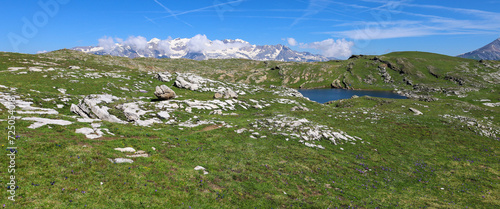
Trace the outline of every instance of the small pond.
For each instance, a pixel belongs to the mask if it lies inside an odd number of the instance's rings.
[[[406,97],[393,93],[389,91],[379,91],[357,90],[335,89],[300,89],[298,90],[303,96],[308,98],[313,101],[320,103],[324,103],[330,101],[344,99],[348,99],[355,95],[360,96],[366,96],[377,97],[397,99],[406,99]]]

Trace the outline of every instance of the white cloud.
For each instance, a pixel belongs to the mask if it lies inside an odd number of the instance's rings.
[[[164,54],[169,55],[171,54],[170,43],[171,42],[169,42],[171,38],[165,40],[161,40],[158,44],[158,49],[160,52]]]
[[[297,45],[297,41],[293,38],[287,38],[287,41],[290,46],[296,46]]]
[[[36,54],[48,53],[47,52],[49,51],[43,50],[41,51],[37,51]]]
[[[354,45],[354,42],[345,40],[346,39],[336,39],[338,40],[331,39],[327,39],[322,41],[310,43],[300,43],[300,47],[303,48],[315,49],[320,51],[322,55],[327,57],[346,58],[352,55],[352,50],[351,50]]]
[[[137,51],[144,51],[148,46],[148,42],[145,37],[139,36],[130,36],[127,40],[122,43],[129,46],[134,50]]]
[[[245,47],[250,46],[250,44],[241,42],[230,42],[226,43],[222,41],[218,40],[211,41],[204,35],[198,34],[190,39],[190,40],[187,44],[188,48],[190,52],[197,52],[201,53],[206,52],[221,50],[225,50],[234,48],[235,49],[239,49]]]
[[[205,51],[210,45],[210,40],[204,35],[199,34],[191,38],[187,44],[188,48],[190,52],[199,52],[201,53]]]
[[[103,47],[105,52],[109,53],[111,51],[116,47],[115,43],[112,37],[109,37],[105,36],[97,41],[99,42],[98,46]]]
[[[500,29],[500,13],[486,11],[475,9],[448,7],[450,6],[418,4],[408,0],[395,1],[379,0],[360,0],[371,5],[381,5],[373,7],[366,11],[361,11],[361,13],[370,12],[368,17],[375,21],[355,21],[334,25],[335,29],[342,28],[339,30],[335,30],[318,33],[334,35],[334,37],[347,38],[357,41],[366,41],[380,39],[386,39],[416,37],[440,35],[475,34],[497,34]],[[444,4],[439,2],[435,4]]]
[[[429,28],[416,27],[412,28],[408,27],[398,27],[384,28],[376,27],[370,28],[366,27],[368,28],[356,30],[344,31],[333,33],[342,37],[347,37],[356,40],[364,40],[387,39],[398,38],[411,37],[417,37],[431,35],[437,35],[436,32]]]

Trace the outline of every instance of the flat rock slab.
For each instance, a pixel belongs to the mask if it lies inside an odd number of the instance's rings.
[[[91,124],[92,128],[88,128],[86,127],[78,129],[74,132],[85,134],[87,138],[92,139],[94,139],[102,137],[104,134],[103,130],[104,131],[111,135],[115,135],[109,131],[110,130],[104,128],[100,128],[101,124],[97,123],[93,123]]]
[[[495,107],[500,106],[500,102],[498,103],[483,103],[483,105],[491,107]]]
[[[197,166],[193,169],[196,170],[205,170],[205,168],[201,166]]]
[[[13,96],[16,97],[16,100],[12,102],[8,101],[6,97],[10,96],[8,95],[0,94],[0,103],[6,107],[13,105],[21,109],[22,109],[22,111],[20,110],[16,111],[16,113],[21,114],[51,114],[56,115],[54,114],[59,114],[58,111],[57,111],[53,109],[36,107],[32,107],[33,102],[26,102],[19,99],[18,96]]]
[[[204,170],[207,170],[203,167],[201,166],[197,166],[193,169],[196,170],[203,170],[204,175],[207,175],[208,173],[208,172]]]
[[[79,133],[86,135],[86,137],[90,139],[94,139],[102,137],[104,133],[99,129],[94,129],[85,127],[83,128],[78,129],[74,132]]]
[[[118,158],[112,159],[108,158],[109,161],[113,163],[132,163],[135,162],[131,159],[123,158]]]
[[[127,155],[127,157],[133,157],[131,158],[140,157],[149,157],[149,155],[147,154],[135,154],[133,155]]]
[[[414,113],[414,115],[422,115],[424,114],[420,111],[414,108],[409,108],[410,111]]]
[[[51,125],[68,125],[72,124],[72,122],[64,120],[55,119],[51,119],[34,117],[25,117],[27,118],[22,118],[22,120],[35,121],[35,123],[29,126],[28,127],[28,128],[33,129],[39,128],[39,127],[50,124]]]
[[[113,149],[121,152],[136,152],[136,150],[134,148],[130,147],[126,147],[124,148],[117,148]]]

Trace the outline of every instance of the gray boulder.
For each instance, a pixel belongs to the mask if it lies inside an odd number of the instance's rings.
[[[135,113],[131,112],[128,112],[124,111],[124,114],[128,121],[136,121],[140,120],[140,116]]]
[[[95,118],[110,122],[117,123],[125,123],[121,120],[115,116],[110,114],[108,111],[110,108],[106,106],[100,106],[97,104],[104,103],[110,103],[114,100],[117,100],[118,98],[114,96],[107,94],[102,95],[89,95],[80,101],[78,105],[72,104],[70,109],[73,113],[77,114],[84,118]]]
[[[171,81],[171,79],[172,75],[168,72],[162,72],[164,73],[159,73],[154,76],[154,78],[158,80],[163,82],[167,82]]]
[[[197,83],[193,83],[189,82],[182,77],[177,77],[176,82],[175,80],[174,86],[179,87],[177,88],[182,88],[186,89],[193,90],[193,91],[198,90],[199,86],[199,84]]]
[[[218,99],[223,98],[227,99],[231,98],[235,98],[235,100],[238,96],[238,94],[231,89],[227,88],[223,90],[215,93],[214,98]]]
[[[158,99],[163,100],[168,100],[176,97],[176,95],[174,91],[165,85],[160,85],[162,86],[157,86],[155,91],[154,94]]]
[[[181,88],[187,89],[195,91],[201,88],[201,84],[206,82],[206,79],[203,78],[199,76],[190,74],[179,74],[176,79],[174,86]]]

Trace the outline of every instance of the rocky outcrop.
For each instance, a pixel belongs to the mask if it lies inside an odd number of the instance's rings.
[[[214,98],[218,99],[225,98],[223,99],[236,98],[234,99],[238,98],[238,94],[231,89],[229,88],[227,88],[225,89],[215,93]]]
[[[355,136],[351,136],[341,131],[333,131],[332,128],[322,125],[316,124],[304,118],[300,118],[290,117],[282,115],[278,115],[272,118],[259,119],[249,125],[254,128],[264,130],[270,130],[275,132],[275,134],[279,134],[288,137],[301,139],[298,141],[304,144],[307,140],[309,144],[305,146],[313,147],[314,141],[318,141],[324,139],[328,140],[335,144],[342,144],[347,142],[351,143],[355,143],[357,141],[364,143],[361,138]],[[241,129],[236,132],[243,132],[248,131],[245,129]]]
[[[200,88],[200,84],[204,83],[204,79],[202,77],[194,75],[183,74],[179,74],[181,75],[178,75],[174,84],[175,87],[187,89],[195,91],[199,89]]]
[[[311,111],[307,108],[302,106],[295,106],[291,108],[291,111]]]
[[[157,86],[155,91],[154,94],[158,99],[163,100],[167,100],[172,99],[176,97],[176,93],[171,89],[165,85],[160,85],[162,86]]]
[[[106,103],[110,103],[114,101],[114,100],[118,100],[118,97],[107,94],[100,95],[96,95],[92,94],[87,96],[83,99],[77,105],[73,104],[71,106],[70,111],[74,113],[79,115],[84,118],[95,118],[110,122],[117,123],[123,123],[125,122],[108,112],[109,108],[106,106],[101,107],[97,105],[103,102]]]
[[[333,88],[342,89],[344,88],[342,85],[341,81],[339,79],[335,79],[331,84],[332,89]]]
[[[172,75],[168,72],[164,72],[162,73],[158,73],[153,77],[156,79],[163,82],[170,82],[172,78]]]
[[[422,115],[424,114],[420,111],[414,108],[409,108],[410,111],[414,113],[414,115]]]
[[[392,78],[388,72],[387,71],[385,67],[379,67],[378,69],[382,78],[383,78],[385,83],[391,83],[393,82]]]

